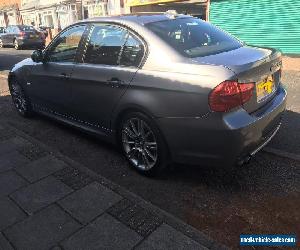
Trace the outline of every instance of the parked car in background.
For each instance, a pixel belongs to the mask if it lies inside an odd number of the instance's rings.
[[[37,31],[33,26],[21,25],[11,25],[6,28],[5,32],[1,35],[0,40],[0,47],[9,46],[14,46],[14,48],[18,50],[19,49],[27,47],[42,48],[46,47],[45,46],[45,35],[41,32]]]
[[[95,134],[119,145],[132,166],[141,173],[148,175],[157,174],[171,162],[226,167],[244,163],[270,141],[279,129],[286,104],[286,92],[281,83],[281,53],[273,49],[248,46],[207,22],[185,15],[166,14],[133,15],[90,19],[72,25],[59,33],[44,51],[36,50],[31,58],[18,63],[9,74],[8,81],[12,98],[18,112],[25,117],[37,112]]]
[[[41,33],[42,31],[45,36],[46,39],[48,36],[48,29],[51,27],[43,26],[39,26],[38,29]]]
[[[0,27],[0,36],[5,33],[5,27]]]

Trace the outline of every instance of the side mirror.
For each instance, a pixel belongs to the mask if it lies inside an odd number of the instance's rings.
[[[40,50],[36,50],[32,53],[31,58],[32,60],[37,63],[39,62],[43,62],[44,58],[43,52]]]

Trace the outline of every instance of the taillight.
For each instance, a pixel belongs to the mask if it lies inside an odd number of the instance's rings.
[[[224,81],[217,86],[213,89],[209,96],[209,105],[212,111],[221,112],[226,112],[233,108],[240,106],[245,103],[249,101],[253,95],[254,83],[239,83],[236,81]]]
[[[22,31],[19,33],[21,37],[25,37],[26,33]]]

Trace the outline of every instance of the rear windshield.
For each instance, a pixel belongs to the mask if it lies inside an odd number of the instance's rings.
[[[5,31],[4,27],[0,27],[0,33],[4,33],[4,29]]]
[[[36,29],[32,26],[19,26],[17,27],[21,30],[19,31],[33,31]]]
[[[180,18],[167,20],[145,24],[149,29],[174,48],[183,55],[187,57],[195,57],[206,56],[223,52],[235,49],[241,47],[242,43],[233,37],[210,24],[199,19],[190,17],[192,18]]]

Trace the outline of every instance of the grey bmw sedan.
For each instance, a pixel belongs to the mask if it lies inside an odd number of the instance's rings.
[[[281,83],[281,53],[273,49],[248,46],[231,35],[204,21],[190,16],[166,13],[162,14],[133,15],[90,19],[79,22],[68,27],[58,34],[45,49],[35,51],[30,58],[18,63],[11,71],[8,78],[11,95],[17,110],[22,116],[28,117],[35,113],[42,114],[76,127],[119,145],[133,168],[146,175],[157,174],[172,162],[223,167],[229,167],[245,163],[257,152],[271,140],[280,127],[282,115],[286,105],[286,93]]]

